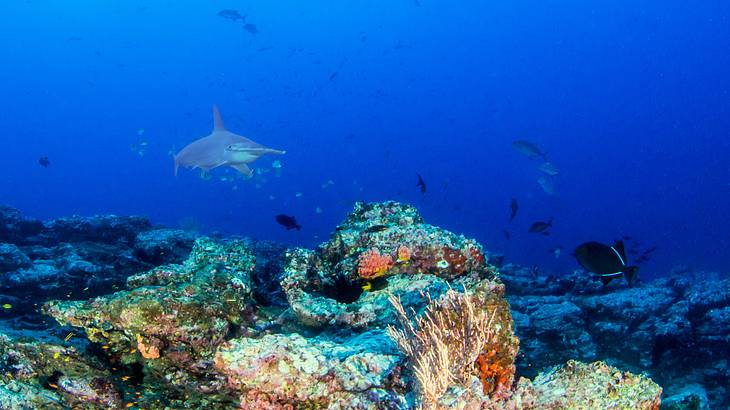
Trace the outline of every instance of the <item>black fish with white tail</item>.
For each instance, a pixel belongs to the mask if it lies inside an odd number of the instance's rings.
[[[579,264],[588,271],[599,275],[604,285],[619,277],[624,276],[629,284],[631,284],[638,267],[628,265],[623,241],[618,241],[611,246],[606,245],[595,241],[590,241],[580,245],[575,249],[574,254]]]
[[[282,214],[276,215],[276,221],[281,225],[286,228],[287,231],[293,229],[300,230],[301,226],[297,222],[295,217]]]

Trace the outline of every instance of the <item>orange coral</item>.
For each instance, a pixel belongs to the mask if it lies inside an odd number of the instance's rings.
[[[381,255],[377,249],[371,249],[361,254],[358,261],[358,272],[361,278],[366,279],[373,279],[381,276],[387,272],[394,264],[393,258],[389,255]]]
[[[510,366],[501,366],[497,357],[497,351],[493,349],[482,353],[478,357],[475,363],[483,388],[484,393],[487,394],[510,388],[512,373]]]
[[[408,247],[404,245],[400,245],[397,250],[397,261],[400,262],[406,262],[410,260],[412,255],[411,251]]]
[[[144,343],[144,339],[141,335],[137,335],[137,347],[140,353],[144,358],[149,359],[156,359],[160,357],[159,348],[154,345],[148,345]]]

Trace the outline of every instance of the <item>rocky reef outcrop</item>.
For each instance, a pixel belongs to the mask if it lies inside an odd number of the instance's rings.
[[[181,263],[165,264],[127,278],[124,290],[91,299],[72,301],[65,298],[45,303],[43,310],[62,324],[83,330],[89,342],[88,351],[112,375],[114,389],[98,396],[116,397],[127,406],[155,409],[169,408],[246,409],[372,409],[447,408],[532,409],[577,407],[656,409],[662,389],[646,377],[631,375],[602,363],[587,365],[573,362],[530,380],[517,378],[515,363],[520,342],[514,334],[514,323],[499,275],[477,242],[425,223],[412,206],[389,202],[377,204],[359,204],[328,241],[315,250],[289,249],[282,263],[273,262],[278,250],[265,246],[257,251],[250,241],[197,239],[188,258]],[[45,391],[47,379],[28,382],[28,388]],[[109,408],[91,401],[85,408]],[[58,398],[70,408],[69,398]],[[260,269],[258,254],[267,267]],[[48,363],[46,373],[56,367]]]
[[[158,265],[182,261],[187,257],[197,234],[191,232],[153,227],[148,218],[107,215],[102,216],[61,218],[45,222],[23,217],[16,209],[0,206],[0,301],[13,307],[3,311],[0,320],[4,320],[7,326],[24,329],[45,329],[51,324],[38,311],[39,305],[46,300],[55,298],[76,299],[108,293],[123,286],[127,277]]]
[[[516,332],[521,341],[518,367],[521,374],[532,376],[541,369],[573,359],[587,361],[602,359],[617,367],[637,372],[645,372],[662,385],[668,395],[668,403],[696,403],[697,408],[724,408],[730,405],[730,372],[728,366],[730,345],[730,280],[694,280],[686,276],[663,278],[631,287],[614,282],[608,288],[581,272],[561,277],[540,275],[537,271],[509,264],[500,269],[502,280],[505,284],[515,323]]]

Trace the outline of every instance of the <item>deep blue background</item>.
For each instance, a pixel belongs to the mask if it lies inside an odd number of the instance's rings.
[[[315,1],[101,1],[35,0],[0,2],[0,164],[0,200],[38,218],[97,213],[148,214],[154,221],[174,226],[181,224],[310,246],[323,241],[357,200],[402,200],[416,204],[429,222],[479,239],[488,249],[506,253],[508,260],[564,272],[577,267],[569,255],[556,260],[547,250],[559,244],[571,248],[585,240],[608,241],[626,233],[658,249],[643,271],[658,275],[679,264],[701,269],[730,271],[730,211],[730,2],[668,0],[595,2],[573,1],[428,1]],[[236,174],[218,169],[208,181],[189,171],[173,178],[171,154],[212,129],[210,107],[219,103],[228,129],[289,153],[282,157],[265,157],[253,166],[269,171],[250,180],[219,181]],[[542,146],[560,169],[554,198],[544,194],[536,183],[538,165],[510,148],[514,139],[528,139]],[[256,36],[245,31],[240,24],[215,15],[223,8],[237,9],[261,30]],[[548,238],[525,233],[532,221],[555,217],[554,233]],[[288,233],[273,222],[274,214],[294,214],[305,228]],[[521,201],[510,242],[503,237],[511,197]],[[417,172],[428,182],[428,193],[422,197],[415,186]],[[129,147],[143,141],[150,143],[143,157]],[[46,170],[36,163],[45,154],[53,164]],[[280,176],[270,169],[274,158],[282,161]]]

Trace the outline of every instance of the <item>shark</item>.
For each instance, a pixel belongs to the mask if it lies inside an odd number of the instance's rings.
[[[213,131],[207,136],[194,141],[182,149],[174,158],[174,173],[177,177],[179,166],[194,169],[200,169],[204,174],[217,167],[228,166],[247,176],[252,176],[252,170],[246,165],[267,154],[285,154],[286,151],[269,148],[240,135],[228,131],[225,127],[218,107],[213,105],[213,120],[214,124]]]

